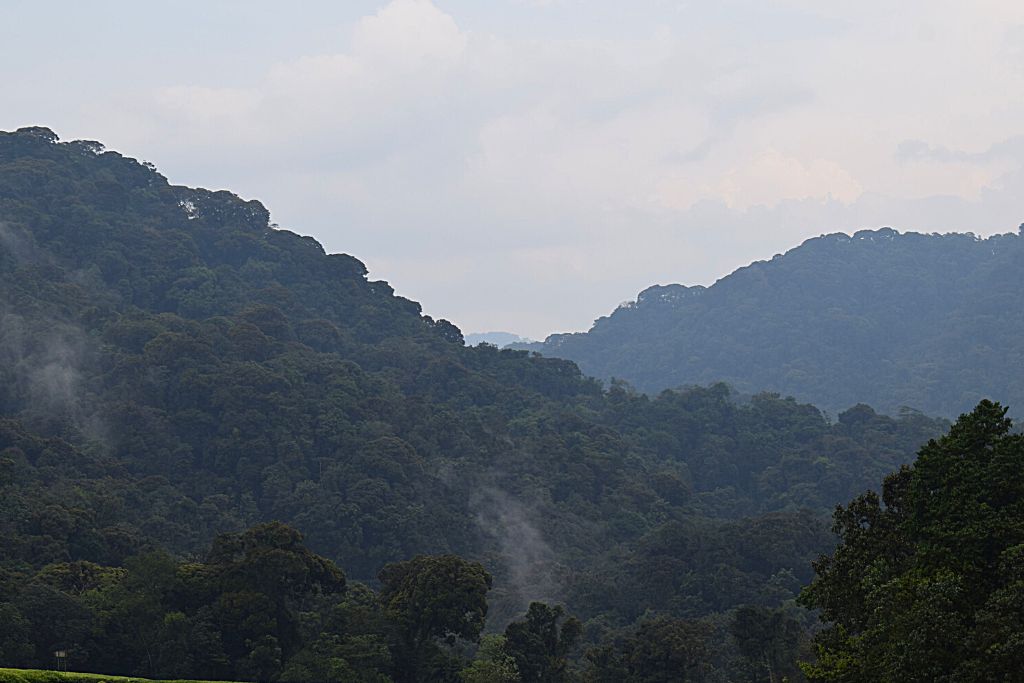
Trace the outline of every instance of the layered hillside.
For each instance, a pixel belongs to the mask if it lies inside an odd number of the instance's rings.
[[[61,142],[46,128],[0,133],[0,586],[0,615],[22,628],[23,640],[0,640],[0,659],[19,666],[44,666],[55,642],[73,642],[84,663],[109,651],[87,613],[96,606],[85,589],[53,584],[70,566],[139,567],[141,554],[161,548],[184,560],[201,556],[216,536],[278,519],[300,530],[312,550],[336,562],[352,579],[374,583],[383,565],[423,554],[453,553],[482,563],[494,574],[490,618],[500,628],[536,598],[563,603],[586,622],[587,638],[595,641],[647,615],[713,620],[743,604],[781,606],[811,577],[809,561],[832,544],[824,517],[835,504],[849,499],[904,462],[945,424],[910,412],[893,419],[860,405],[830,423],[815,407],[765,394],[739,403],[725,384],[649,397],[587,379],[573,363],[489,346],[465,347],[457,327],[422,315],[418,304],[395,296],[386,282],[368,280],[365,267],[351,255],[327,254],[314,240],[273,226],[263,205],[231,194],[171,185],[152,167],[85,141]],[[49,616],[73,609],[81,618],[58,635]],[[212,622],[198,613],[180,615],[194,630]],[[97,570],[96,576],[117,586],[124,572]],[[119,670],[152,673],[143,662]]]
[[[926,235],[885,229],[813,238],[784,254],[738,270],[709,287],[655,286],[640,293],[637,300],[596,321],[587,333],[553,335],[541,344],[516,346],[575,361],[588,374],[601,378],[619,378],[646,392],[723,380],[744,393],[772,391],[814,403],[834,414],[862,402],[894,415],[905,406],[951,418],[972,408],[982,397],[1001,397],[1012,406],[1024,405],[1024,241],[1016,233],[980,239],[970,234]]]

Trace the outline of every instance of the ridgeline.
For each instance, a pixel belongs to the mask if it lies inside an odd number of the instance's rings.
[[[272,226],[267,208],[232,194],[170,185],[154,168],[87,141],[62,142],[46,128],[0,133],[0,622],[0,664],[46,668],[55,649],[67,650],[71,668],[152,677],[297,681],[622,680],[621,671],[686,670],[712,681],[740,678],[764,666],[767,647],[774,671],[797,677],[796,658],[807,651],[813,618],[793,601],[813,575],[811,561],[834,546],[827,514],[914,457],[917,447],[949,426],[910,410],[892,418],[859,404],[828,421],[816,407],[767,393],[739,400],[729,386],[717,383],[651,397],[586,377],[573,362],[488,346],[466,347],[455,325],[427,317],[349,255],[327,254],[315,240]],[[971,309],[979,316],[1006,304],[998,292]],[[490,633],[469,663],[480,633]]]
[[[708,287],[673,285],[649,287],[630,303],[597,320],[589,332],[551,335],[545,342],[511,346],[574,361],[590,376],[624,380],[645,393],[724,380],[741,393],[771,391],[812,403],[834,414],[862,402],[891,415],[906,407],[952,419],[985,398],[999,397],[1014,407],[1024,406],[1024,240],[1016,233],[980,239],[971,234],[928,235],[884,229],[812,238],[782,255],[737,270]]]

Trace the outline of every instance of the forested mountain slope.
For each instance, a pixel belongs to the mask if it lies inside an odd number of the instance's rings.
[[[644,392],[724,380],[742,392],[775,391],[817,404],[834,414],[862,401],[892,415],[903,406],[953,418],[983,398],[997,396],[1016,408],[1024,403],[1024,241],[1016,233],[979,239],[969,234],[931,235],[898,232],[887,228],[853,235],[833,234],[811,239],[784,254],[738,270],[709,287],[655,286],[640,293],[637,300],[596,321],[588,333],[551,335],[544,343],[514,346],[577,362],[587,375],[621,378]]]
[[[561,603],[584,621],[584,640],[619,648],[625,628],[653,629],[671,642],[675,622],[650,622],[651,617],[677,619],[725,673],[740,659],[723,629],[739,606],[781,607],[811,578],[810,561],[831,544],[824,515],[906,461],[946,424],[910,411],[891,418],[859,405],[829,423],[815,407],[765,394],[741,402],[722,384],[650,397],[586,378],[572,362],[482,346],[467,349],[453,324],[428,318],[348,255],[328,255],[314,240],[274,227],[264,206],[228,193],[172,186],[155,169],[88,142],[61,143],[47,128],[0,133],[0,616],[18,628],[0,635],[0,660],[9,665],[45,666],[56,643],[73,650],[81,663],[137,674],[243,676],[302,679],[329,622],[334,658],[414,681],[391,629],[361,615],[377,599],[361,588],[337,614],[329,604],[303,604],[312,616],[290,620],[279,590],[245,569],[247,554],[275,544],[317,572],[337,591],[344,587],[286,531],[271,526],[236,534],[277,519],[300,530],[311,550],[338,564],[351,581],[376,583],[383,566],[422,554],[452,553],[482,563],[494,576],[489,619],[499,629],[537,598]],[[156,657],[117,615],[134,586],[164,587],[146,598],[155,640],[181,647]],[[239,591],[255,582],[275,620],[243,619],[253,638],[240,637]]]

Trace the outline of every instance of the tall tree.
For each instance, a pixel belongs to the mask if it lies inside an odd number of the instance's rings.
[[[981,681],[1017,680],[1024,669],[1024,632],[1019,607],[1024,604],[1024,586],[1020,562],[1024,555],[1024,436],[1012,433],[1005,407],[986,400],[955,423],[948,434],[923,446],[914,465],[887,478],[882,500],[868,493],[835,512],[834,529],[841,541],[833,556],[822,557],[815,565],[817,576],[800,598],[806,606],[819,609],[830,626],[817,637],[818,662],[805,668],[812,680],[835,681]]]
[[[590,665],[583,679],[588,683],[704,683],[713,669],[709,644],[712,629],[706,624],[697,621],[659,616],[642,620],[637,627],[614,643],[591,649],[586,655]]]
[[[800,638],[803,630],[799,622],[782,610],[749,605],[738,608],[731,623],[731,632],[741,654],[747,661],[752,681],[767,681],[771,683],[778,683],[794,673],[800,673],[796,668]]]
[[[509,624],[505,632],[506,648],[515,660],[522,680],[527,683],[562,683],[568,680],[568,656],[578,643],[582,630],[580,622],[574,617],[567,617],[561,606],[551,606],[538,602],[532,602],[523,620]]]
[[[245,654],[248,674],[265,681],[279,674],[283,661],[300,647],[299,613],[302,601],[311,595],[326,593],[341,594],[345,588],[345,576],[334,563],[315,554],[304,546],[299,532],[278,521],[257,526],[241,534],[224,534],[216,539],[201,577],[210,583],[218,595],[214,610],[220,622],[235,625],[225,633],[228,647]]]
[[[395,628],[399,680],[404,681],[436,680],[440,674],[439,669],[447,669],[443,652],[436,646],[440,642],[450,646],[461,640],[476,642],[484,626],[487,613],[486,595],[492,584],[492,577],[481,564],[452,555],[418,556],[411,560],[386,565],[379,574],[381,584],[380,599]],[[457,676],[458,666],[449,672],[451,677]]]

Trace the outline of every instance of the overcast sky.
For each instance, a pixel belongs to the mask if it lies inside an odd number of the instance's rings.
[[[833,2],[822,0],[681,2],[670,0],[404,0],[138,2],[5,0],[0,39],[0,129],[46,124],[65,139],[92,138],[129,156],[153,162],[174,183],[232,191],[264,202],[280,226],[318,238],[328,251],[350,252],[429,314],[450,319],[467,332],[503,329],[539,339],[552,332],[581,329],[652,283],[706,284],[753,260],[764,259],[822,233],[888,226],[904,231],[1009,232],[1024,220],[1024,2],[922,0]]]

